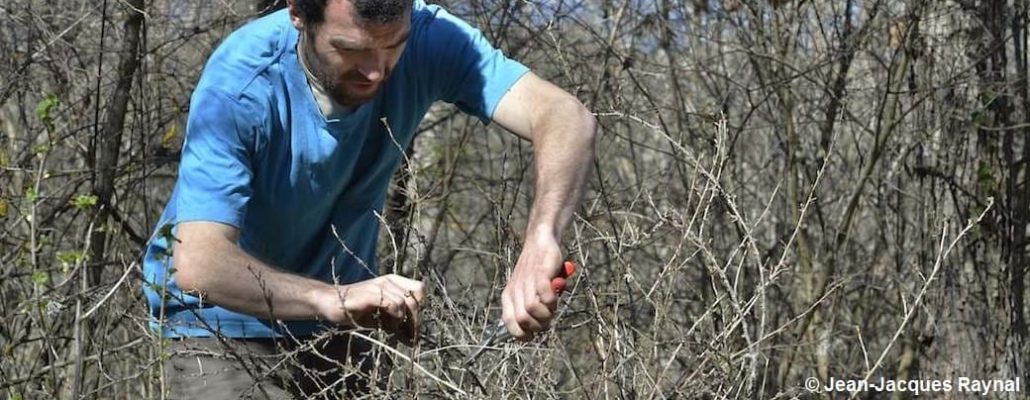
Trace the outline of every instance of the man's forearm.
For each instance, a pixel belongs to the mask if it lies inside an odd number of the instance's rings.
[[[537,165],[536,190],[527,230],[529,235],[549,234],[559,240],[570,219],[582,195],[584,184],[593,162],[596,121],[586,108],[577,102],[573,101],[556,107],[535,125],[533,143]]]
[[[173,265],[176,271],[173,275],[179,288],[199,296],[205,301],[231,310],[261,318],[283,320],[309,320],[319,318],[336,325],[382,328],[399,335],[403,341],[412,341],[416,336],[419,318],[418,308],[425,294],[424,285],[420,282],[392,274],[350,284],[336,285],[280,271],[258,260],[237,246],[238,230],[230,226],[213,222],[188,222],[177,225],[177,242],[173,249]]]
[[[176,246],[173,257],[177,271],[174,276],[181,289],[200,296],[203,300],[237,312],[268,319],[293,320],[315,319],[321,315],[315,296],[319,293],[331,289],[331,285],[315,280],[277,270],[246,253],[234,243],[222,238],[188,233],[179,237],[182,242]]]

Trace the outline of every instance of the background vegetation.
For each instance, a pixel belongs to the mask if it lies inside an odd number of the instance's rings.
[[[531,146],[441,105],[428,115],[407,167],[398,175],[382,233],[382,269],[418,277],[432,286],[424,338],[416,348],[400,347],[386,391],[395,396],[558,398],[817,398],[802,386],[807,377],[922,379],[1022,377],[1024,392],[992,396],[1024,399],[1029,382],[1026,289],[1030,138],[1026,0],[477,0],[443,1],[511,55],[579,97],[596,114],[602,128],[590,189],[565,240],[568,256],[582,265],[553,330],[532,342],[490,351],[467,370],[459,367],[498,308],[499,290],[516,259],[532,193]],[[133,0],[14,0],[0,3],[0,322],[0,395],[10,398],[162,398],[160,339],[147,329],[139,258],[174,181],[189,97],[207,56],[225,35],[269,5],[238,1]]]

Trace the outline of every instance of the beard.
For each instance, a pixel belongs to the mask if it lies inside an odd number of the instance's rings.
[[[376,84],[372,90],[359,92],[348,89],[347,83],[365,84],[370,83],[359,71],[355,69],[343,72],[335,71],[314,49],[314,40],[312,32],[307,32],[305,36],[305,40],[300,44],[301,54],[304,63],[325,92],[332,100],[341,105],[349,107],[356,106],[373,99],[388,79],[393,69],[387,68],[384,72],[384,78]]]

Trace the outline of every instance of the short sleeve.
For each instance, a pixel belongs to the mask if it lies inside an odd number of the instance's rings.
[[[242,130],[238,119],[251,114],[235,100],[217,91],[205,90],[194,93],[188,118],[186,135],[179,170],[176,204],[176,222],[207,221],[229,224],[238,228],[242,226],[247,204],[251,196],[252,171],[248,147],[243,137],[250,132]]]
[[[489,123],[497,105],[510,88],[529,70],[526,66],[505,56],[502,52],[489,43],[479,30],[442,9],[438,9],[429,22],[424,38],[435,91],[439,99],[455,104],[463,111],[477,117],[485,123]]]

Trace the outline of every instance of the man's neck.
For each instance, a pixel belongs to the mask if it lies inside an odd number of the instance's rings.
[[[306,53],[301,46],[304,45],[303,38],[298,43],[297,55],[314,97],[319,108],[324,117],[328,118],[331,116],[344,116],[350,113],[353,108],[338,103],[331,98],[315,75],[311,72],[306,59]]]

